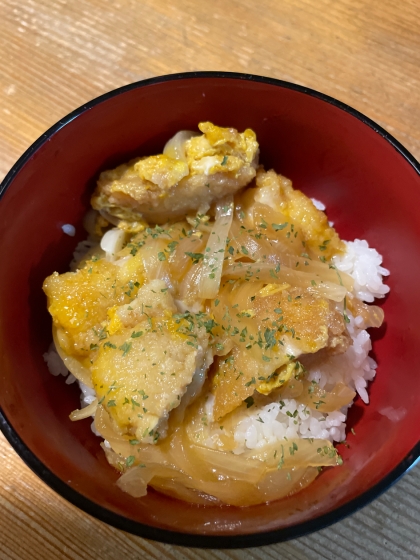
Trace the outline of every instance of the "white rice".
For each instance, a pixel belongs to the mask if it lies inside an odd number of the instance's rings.
[[[74,226],[70,224],[64,224],[62,227],[62,231],[66,234],[72,237],[74,237],[76,232],[76,230]]]
[[[360,299],[366,302],[373,302],[375,298],[383,298],[389,291],[389,287],[383,284],[383,276],[389,275],[389,271],[381,266],[382,262],[382,256],[373,248],[369,248],[368,241],[356,239],[353,241],[345,242],[347,249],[346,253],[342,256],[337,256],[333,257],[333,263],[339,270],[347,273],[352,276],[355,281],[354,290],[355,295]]]
[[[79,384],[81,391],[81,404],[82,408],[86,407],[87,406],[93,402],[97,397],[94,389],[89,387],[81,382],[79,380]]]
[[[76,378],[71,374],[70,374],[58,353],[57,352],[54,343],[52,342],[49,347],[48,351],[42,355],[51,374],[55,376],[63,375],[66,379],[66,384],[70,384],[75,382]]]
[[[70,270],[75,271],[80,262],[85,259],[88,255],[92,253],[92,251],[98,249],[98,242],[90,237],[86,238],[88,239],[82,241],[78,243],[73,254],[73,258],[70,264]]]
[[[349,407],[344,407],[339,411],[324,413],[310,409],[292,399],[285,399],[278,402],[253,406],[238,414],[238,422],[234,436],[237,446],[234,453],[239,454],[248,449],[254,449],[279,440],[295,438],[320,438],[338,442],[345,440],[347,411]],[[354,317],[348,312],[350,322],[347,327],[353,343],[345,353],[321,359],[316,355],[306,355],[299,358],[308,371],[308,379],[316,381],[321,389],[331,389],[340,381],[357,392],[361,399],[367,404],[369,399],[366,386],[375,377],[377,364],[369,355],[372,346],[369,333],[360,327],[363,323],[362,317]],[[360,299],[367,302],[373,302],[375,298],[383,298],[389,291],[389,287],[383,284],[383,276],[389,275],[389,271],[382,267],[382,256],[364,240],[345,242],[347,250],[344,255],[334,257],[333,262],[337,269],[351,275],[355,281],[354,294]],[[68,371],[52,344],[44,357],[51,374],[67,376],[66,383],[72,383],[76,380]],[[71,269],[98,245],[89,239],[79,243],[75,251]],[[79,382],[81,393],[81,408],[88,406],[96,397],[94,390]],[[209,420],[213,417],[214,397],[210,394],[206,404],[206,413]],[[325,211],[325,206],[319,201],[312,199],[317,208]],[[210,447],[214,447],[216,438],[209,437],[207,443]],[[92,422],[92,431],[99,436]],[[390,413],[384,410],[383,414]]]
[[[52,375],[57,376],[62,375],[66,377],[69,373],[67,369],[62,360],[56,351],[54,343],[52,342],[49,347],[48,351],[42,355],[46,363],[49,370]]]
[[[312,201],[314,205],[317,209],[321,211],[325,211],[326,207],[325,204],[318,200],[314,198],[311,198]]]
[[[73,384],[77,379],[69,372],[61,358],[57,352],[53,341],[47,352],[43,354],[43,357],[51,374],[55,376],[61,375],[66,377],[66,384]],[[96,398],[96,394],[94,390],[84,384],[80,381],[78,381],[79,387],[81,391],[80,399],[81,403],[81,408],[84,408],[93,402]],[[93,421],[90,427],[95,435],[100,436],[100,435],[96,430]]]
[[[79,380],[79,384],[81,392],[80,398],[81,404],[81,408],[84,408],[93,402],[97,397],[94,389],[89,387],[80,381]],[[101,437],[99,432],[96,429],[94,421],[91,424],[91,430],[96,436]],[[109,443],[104,439],[106,445],[109,446]]]

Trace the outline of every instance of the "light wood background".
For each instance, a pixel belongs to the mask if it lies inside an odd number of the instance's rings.
[[[250,72],[287,80],[314,88],[346,102],[378,122],[406,146],[416,158],[420,159],[420,0],[171,0],[0,0],[0,179],[26,148],[45,130],[70,111],[99,94],[137,80],[167,73],[197,70],[220,70]],[[391,560],[420,558],[420,467],[416,467],[382,497],[351,517],[318,533],[286,543],[266,547],[234,551],[186,549],[147,541],[107,526],[71,506],[45,486],[23,463],[0,435],[0,559],[58,559],[240,559],[368,559]]]

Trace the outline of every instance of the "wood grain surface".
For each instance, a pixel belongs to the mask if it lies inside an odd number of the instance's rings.
[[[270,0],[174,0],[170,2],[152,0],[0,0],[0,179],[4,176],[15,161],[38,136],[63,116],[86,101],[116,87],[152,76],[182,71],[203,70],[241,71],[279,78],[314,88],[346,102],[378,122],[406,146],[416,158],[420,159],[420,0]],[[0,436],[0,559],[161,559],[288,559],[420,559],[420,468],[416,467],[382,497],[356,514],[318,533],[289,542],[266,547],[234,551],[185,549],[144,540],[107,526],[71,506],[44,485],[23,463],[4,439]]]

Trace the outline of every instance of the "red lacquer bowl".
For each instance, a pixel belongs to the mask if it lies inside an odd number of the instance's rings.
[[[0,187],[0,343],[0,423],[4,434],[24,461],[54,490],[81,509],[114,526],[148,538],[182,545],[208,547],[246,547],[278,542],[325,527],[360,508],[385,490],[416,462],[420,454],[420,376],[417,364],[418,327],[420,312],[420,165],[394,138],[360,113],[325,95],[292,84],[255,76],[211,72],[165,76],[133,84],[99,97],[63,119],[37,140],[14,166]],[[387,324],[374,334],[374,353],[379,364],[377,377],[369,389],[371,402],[367,407],[358,399],[349,413],[349,425],[357,433],[348,437],[350,448],[340,447],[345,465],[324,471],[309,488],[287,499],[249,508],[193,506],[150,491],[144,499],[133,499],[115,486],[117,475],[108,464],[88,421],[71,423],[67,415],[79,405],[78,389],[49,374],[42,357],[51,342],[51,322],[41,288],[44,278],[55,270],[66,272],[75,244],[84,237],[82,222],[98,173],[138,155],[158,153],[168,138],[180,129],[193,129],[205,119],[223,126],[255,129],[261,147],[262,163],[293,179],[294,186],[323,201],[342,239],[365,238],[384,255],[384,265],[391,270],[391,293],[383,304]],[[76,238],[67,237],[60,227],[67,223],[76,225]]]

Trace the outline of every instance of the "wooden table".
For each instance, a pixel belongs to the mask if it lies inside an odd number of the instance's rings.
[[[420,4],[418,0],[296,0],[212,0],[174,0],[170,2],[147,0],[0,0],[0,179],[25,149],[44,131],[63,116],[86,101],[116,87],[156,75],[191,70],[224,70],[261,74],[309,86],[346,102],[378,122],[420,159]],[[53,560],[57,558],[110,559],[130,558],[211,559],[245,558],[324,559],[403,559],[420,558],[420,467],[416,467],[382,497],[351,517],[319,533],[290,542],[256,549],[229,551],[186,549],[147,541],[107,526],[71,506],[44,485],[24,464],[4,439],[0,436],[0,558]]]

